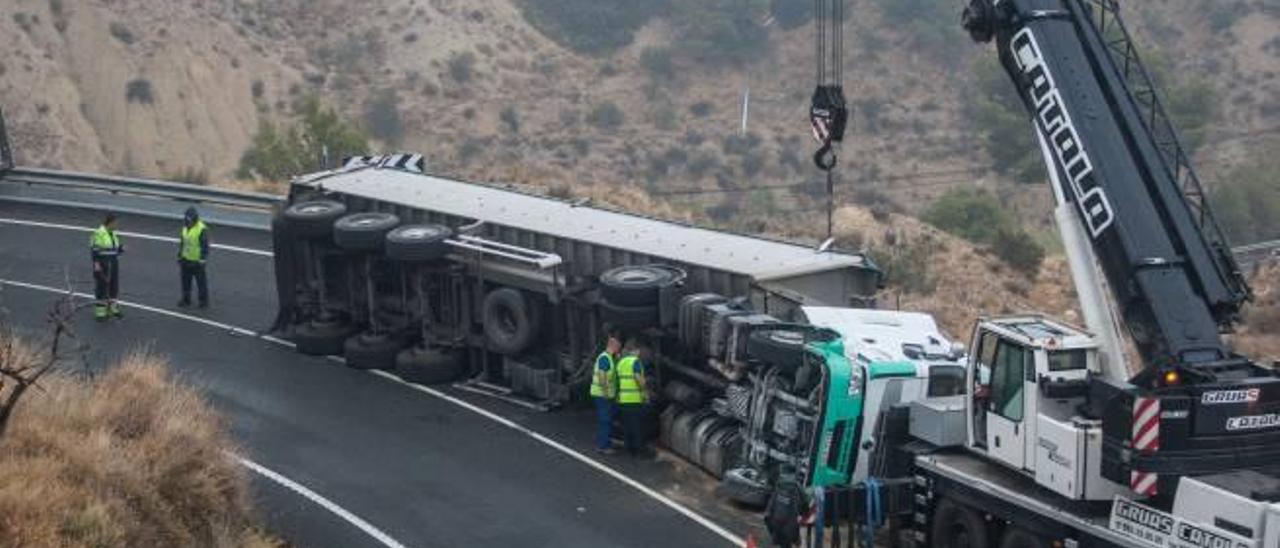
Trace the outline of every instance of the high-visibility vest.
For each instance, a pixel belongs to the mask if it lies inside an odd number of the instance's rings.
[[[91,237],[91,250],[94,259],[105,258],[109,257],[114,258],[120,254],[120,244],[119,239],[115,232],[103,226],[99,226],[93,233]]]
[[[612,399],[615,391],[613,389],[616,384],[616,366],[614,358],[607,352],[602,352],[598,357],[592,368],[590,391],[591,397],[608,398]],[[607,385],[601,385],[601,377],[598,364],[600,359],[604,359],[608,361],[609,368],[604,375],[604,381]]]
[[[180,256],[184,261],[197,262],[203,260],[203,251],[200,243],[201,237],[207,226],[201,221],[197,220],[191,227],[184,226],[181,231],[181,247]]]
[[[617,382],[619,388],[617,402],[622,405],[633,404],[645,404],[645,396],[641,389],[640,384],[637,378],[636,364],[639,359],[635,356],[627,356],[617,363]]]

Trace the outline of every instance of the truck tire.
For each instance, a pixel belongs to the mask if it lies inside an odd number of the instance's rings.
[[[726,472],[721,482],[721,491],[728,498],[742,505],[753,508],[763,508],[767,503],[772,490],[760,473],[752,468],[735,468]]]
[[[943,498],[935,509],[931,529],[931,548],[983,548],[989,546],[988,533],[985,521],[977,512],[948,498]]]
[[[490,349],[506,356],[518,356],[533,347],[540,329],[541,312],[537,303],[532,302],[521,291],[510,288],[501,288],[491,291],[485,298],[483,304],[483,328]]]
[[[678,282],[684,277],[683,272],[678,269],[657,265],[621,266],[607,271],[600,276],[601,292],[604,300],[615,305],[626,307],[644,307],[657,305],[659,301],[659,293],[660,289]]]
[[[465,360],[460,352],[415,346],[400,352],[395,358],[395,371],[404,381],[426,385],[443,384],[458,380],[466,373]]]
[[[341,248],[348,251],[365,252],[378,252],[384,248],[388,232],[395,228],[400,222],[399,218],[393,214],[380,212],[365,212],[346,215],[335,222],[333,227],[335,243]]]
[[[750,333],[747,343],[747,355],[752,358],[780,368],[788,372],[795,372],[804,362],[804,336],[802,332],[772,329],[757,329]]]
[[[340,202],[329,200],[315,200],[294,203],[285,209],[283,215],[289,231],[296,236],[304,238],[328,238],[332,236],[335,221],[344,216],[347,210],[346,206]]]
[[[385,334],[375,334],[364,332],[349,338],[344,343],[344,355],[347,366],[354,369],[363,370],[370,370],[377,369],[388,370],[394,368],[396,364],[396,357],[402,346],[395,338]]]
[[[313,320],[302,324],[293,332],[292,339],[298,352],[305,355],[314,356],[326,356],[343,354],[346,339],[350,336],[352,329],[348,324],[332,321]]]
[[[660,322],[660,310],[656,305],[646,306],[629,306],[619,305],[609,302],[603,302],[600,306],[601,319],[607,324],[615,328],[627,330],[642,330],[658,326]]]
[[[387,257],[394,260],[413,262],[424,262],[433,261],[443,258],[451,248],[446,242],[452,235],[452,231],[446,226],[433,224],[403,225],[387,233],[385,248]]]
[[[1047,548],[1048,544],[1041,538],[1023,529],[1016,527],[1007,527],[1000,544],[1000,548]]]

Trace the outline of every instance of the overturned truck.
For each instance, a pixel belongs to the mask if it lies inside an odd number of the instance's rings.
[[[650,341],[663,444],[735,486],[740,500],[763,503],[769,476],[785,468],[812,484],[843,483],[851,478],[860,433],[873,429],[860,423],[865,365],[852,363],[867,354],[900,357],[913,375],[927,376],[926,357],[955,361],[933,326],[918,343],[896,336],[890,353],[854,352],[844,346],[851,322],[877,320],[842,316],[841,311],[872,308],[882,273],[864,256],[706,229],[490,186],[429,176],[394,162],[359,162],[338,170],[301,177],[292,184],[288,202],[273,220],[281,311],[278,325],[305,354],[343,356],[350,367],[392,369],[412,383],[446,383],[543,409],[587,399],[592,364],[608,328]],[[824,326],[809,321],[814,313],[828,320]]]

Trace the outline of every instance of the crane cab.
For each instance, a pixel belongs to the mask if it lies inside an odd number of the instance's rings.
[[[1102,446],[1102,422],[1079,415],[1078,411],[1088,394],[1090,374],[1099,372],[1101,364],[1098,344],[1090,334],[1079,329],[1038,315],[979,320],[974,330],[966,372],[967,393],[966,400],[967,443],[969,449],[1007,467],[1036,478],[1037,483],[1075,499],[1112,496],[1117,485],[1101,479],[1100,470],[1096,470]]]

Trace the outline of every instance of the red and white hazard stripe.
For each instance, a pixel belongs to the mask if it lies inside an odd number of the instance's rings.
[[[1160,404],[1158,399],[1148,398],[1137,398],[1134,403],[1133,410],[1132,433],[1131,445],[1139,454],[1148,455],[1159,450],[1159,438]],[[1131,488],[1136,494],[1148,496],[1156,495],[1158,476],[1153,473],[1133,471],[1131,475]]]

